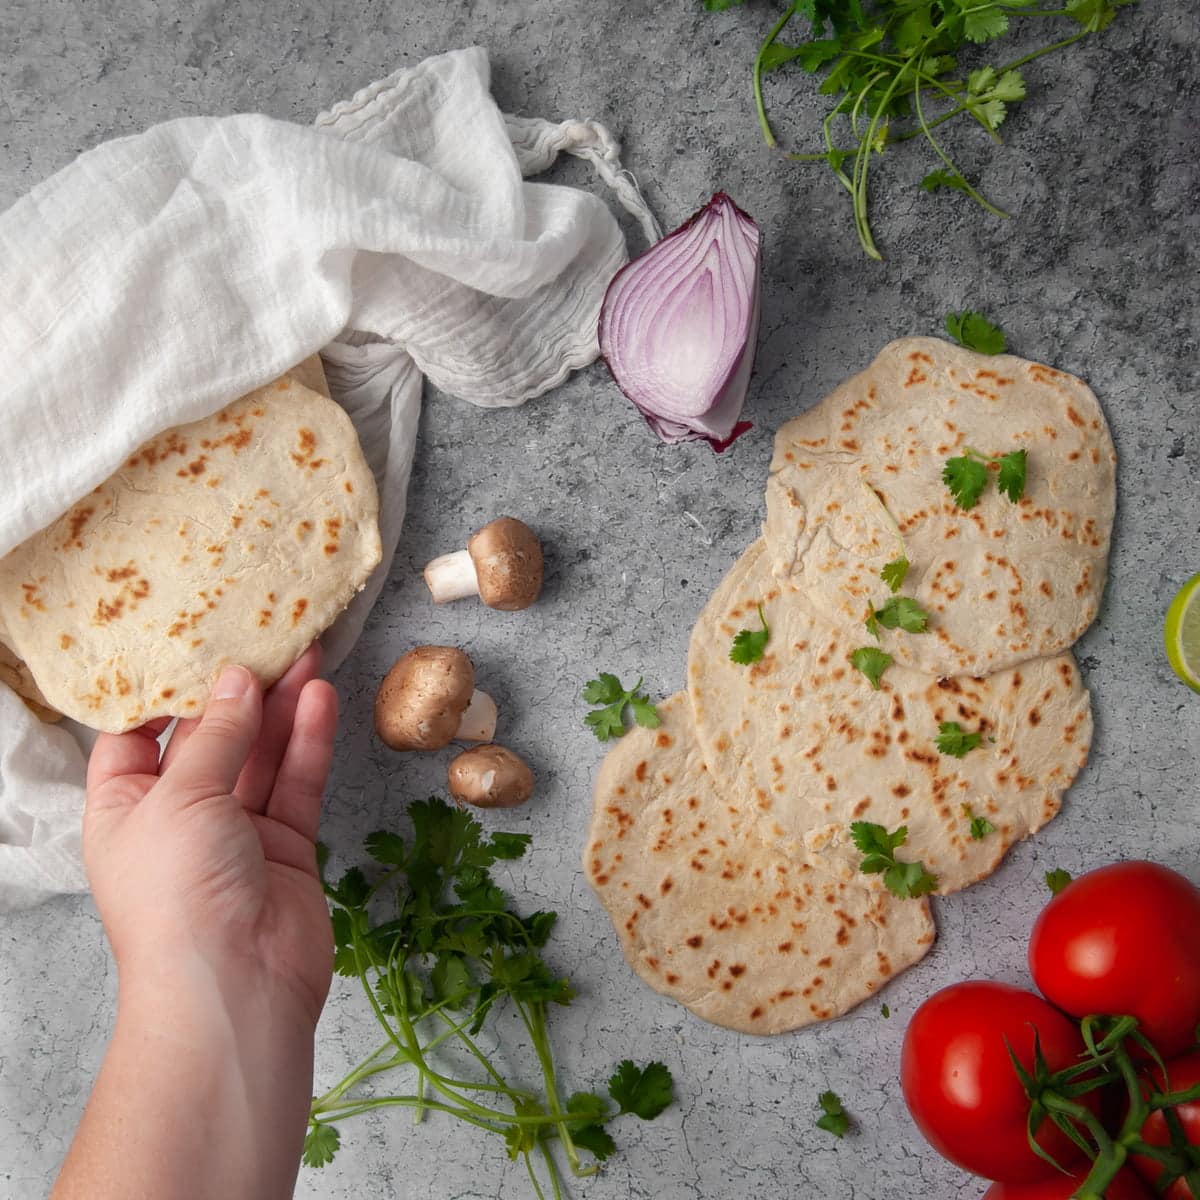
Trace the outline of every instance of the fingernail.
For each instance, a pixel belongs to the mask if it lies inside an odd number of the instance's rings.
[[[219,677],[212,694],[213,700],[219,700],[237,698],[243,696],[247,691],[251,682],[250,673],[242,666],[232,665],[225,668]]]

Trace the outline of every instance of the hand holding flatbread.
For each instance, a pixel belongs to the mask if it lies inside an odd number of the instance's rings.
[[[25,663],[48,705],[92,728],[118,733],[160,716],[194,716],[201,711],[220,668],[231,662],[248,666],[265,688],[274,682],[359,591],[381,556],[376,487],[349,418],[337,404],[289,376],[245,396],[209,418],[165,432],[136,450],[121,469],[65,514],[0,560],[0,634],[15,656]]]

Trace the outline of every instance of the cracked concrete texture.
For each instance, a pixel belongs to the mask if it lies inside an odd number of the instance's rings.
[[[767,289],[757,374],[747,413],[756,427],[723,457],[700,445],[660,447],[598,366],[521,410],[482,412],[434,393],[426,399],[406,528],[390,582],[359,646],[337,678],[344,714],[323,836],[346,863],[366,832],[399,819],[405,800],[443,790],[444,757],[393,757],[369,736],[373,687],[396,655],[419,640],[463,645],[502,708],[501,737],[535,764],[540,793],[524,811],[487,815],[486,824],[533,834],[531,855],[500,874],[523,902],[563,914],[549,954],[581,994],[552,1024],[567,1090],[595,1086],[621,1057],[664,1059],[676,1076],[680,1103],[652,1125],[614,1129],[624,1151],[595,1179],[571,1184],[574,1196],[655,1198],[978,1196],[984,1188],[934,1157],[906,1119],[895,1069],[906,1017],[935,988],[970,975],[1024,981],[1023,939],[1043,898],[1041,874],[1054,865],[1076,872],[1116,857],[1153,856],[1198,878],[1194,763],[1200,758],[1200,700],[1174,681],[1161,652],[1161,620],[1172,593],[1200,564],[1197,239],[1200,172],[1195,153],[1200,17],[1180,4],[1128,8],[1102,37],[1029,68],[1030,100],[1012,115],[1002,149],[962,128],[947,135],[966,168],[1014,219],[991,219],[958,194],[927,196],[914,186],[933,163],[914,145],[877,166],[874,214],[884,265],[860,255],[841,188],[821,169],[788,164],[761,147],[747,88],[748,68],[773,6],[709,16],[690,0],[514,1],[429,5],[267,0],[172,5],[164,0],[9,0],[0,13],[0,205],[6,205],[86,147],[173,116],[253,110],[302,121],[368,82],[429,53],[477,41],[491,48],[498,101],[521,114],[597,117],[611,126],[664,224],[676,223],[722,186],[763,225]],[[772,431],[901,335],[936,332],[947,309],[978,307],[1004,325],[1014,351],[1083,375],[1105,405],[1121,458],[1113,569],[1100,619],[1077,647],[1098,720],[1092,758],[1058,818],[982,885],[936,904],[940,940],[929,957],[883,993],[891,1020],[873,1003],[828,1026],[767,1040],[712,1029],[636,982],[578,869],[599,747],[582,726],[578,687],[598,668],[639,675],[661,696],[683,685],[687,633],[706,596],[758,529]],[[116,986],[91,902],[71,897],[5,920],[0,974],[0,1197],[22,1200],[46,1193],[82,1106],[111,1018]],[[322,1172],[302,1171],[298,1196],[525,1197],[524,1170],[475,1132],[431,1118],[418,1128],[392,1113],[345,1126],[342,1155]],[[547,537],[547,596],[532,612],[505,616],[468,603],[433,611],[418,575],[421,564],[505,510],[530,518]],[[320,1029],[316,1084],[326,1087],[374,1044],[374,1025],[359,996],[339,981]],[[788,144],[812,141],[822,102],[802,75],[768,82]],[[854,1134],[838,1144],[813,1127],[818,1092],[833,1087],[857,1119]],[[586,171],[568,165],[556,177],[587,184]]]

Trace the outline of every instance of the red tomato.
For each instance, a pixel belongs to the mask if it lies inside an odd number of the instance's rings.
[[[1024,1184],[994,1183],[984,1194],[982,1200],[1069,1200],[1086,1177],[1087,1172],[1080,1170],[1070,1176],[1058,1175],[1052,1178]],[[1152,1194],[1132,1171],[1123,1168],[1105,1190],[1106,1200],[1152,1200]]]
[[[1044,1058],[1052,1071],[1073,1064],[1084,1049],[1079,1031],[1070,1021],[1035,994],[999,983],[976,981],[957,984],[936,993],[916,1011],[907,1030],[902,1052],[901,1079],[905,1099],[914,1120],[931,1145],[950,1161],[983,1177],[1018,1184],[1056,1174],[1055,1169],[1032,1152],[1027,1139],[1028,1098],[1009,1057],[1006,1040],[1026,1069],[1031,1070],[1036,1029]],[[1082,1153],[1052,1122],[1044,1121],[1036,1136],[1039,1144],[1061,1163],[1068,1166],[1082,1158]]]
[[[1200,1052],[1196,1052],[1167,1063],[1167,1083],[1171,1091],[1181,1091],[1200,1083]],[[1189,1145],[1200,1146],[1200,1100],[1189,1103],[1175,1106],[1175,1110]],[[1141,1138],[1152,1146],[1170,1146],[1171,1138],[1163,1112],[1154,1112],[1147,1120],[1141,1129]],[[1155,1184],[1162,1169],[1159,1164],[1144,1156],[1134,1156],[1131,1161],[1141,1176],[1151,1184]],[[1162,1194],[1169,1200],[1194,1200],[1192,1191],[1184,1180],[1178,1179]],[[1156,1069],[1152,1071],[1156,1088],[1162,1085],[1161,1073]]]
[[[1138,1018],[1141,1030],[1166,1058],[1193,1047],[1200,1018],[1200,891],[1181,875],[1154,863],[1135,861],[1100,868],[1076,879],[1049,902],[1034,926],[1030,942],[1029,963],[1033,979],[1047,1000],[1078,1018],[1092,1014],[1131,1015]]]

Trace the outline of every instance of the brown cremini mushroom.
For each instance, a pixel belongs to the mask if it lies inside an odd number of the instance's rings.
[[[542,585],[544,564],[541,545],[533,531],[521,521],[511,517],[501,517],[487,524],[469,539],[466,549],[435,558],[425,568],[423,574],[435,603],[444,603],[477,594],[487,606],[506,611],[525,609],[537,598]]]
[[[376,733],[389,747],[399,750],[436,750],[456,739],[485,742],[495,736],[496,706],[488,695],[474,689],[474,668],[466,654],[456,648],[440,646],[419,646],[398,659],[382,681],[376,696],[374,715]]]
[[[530,768],[520,757],[503,746],[488,743],[465,751],[452,760],[448,769],[449,790],[456,801],[482,808],[505,808],[520,805],[530,798],[533,788],[533,778]]]

